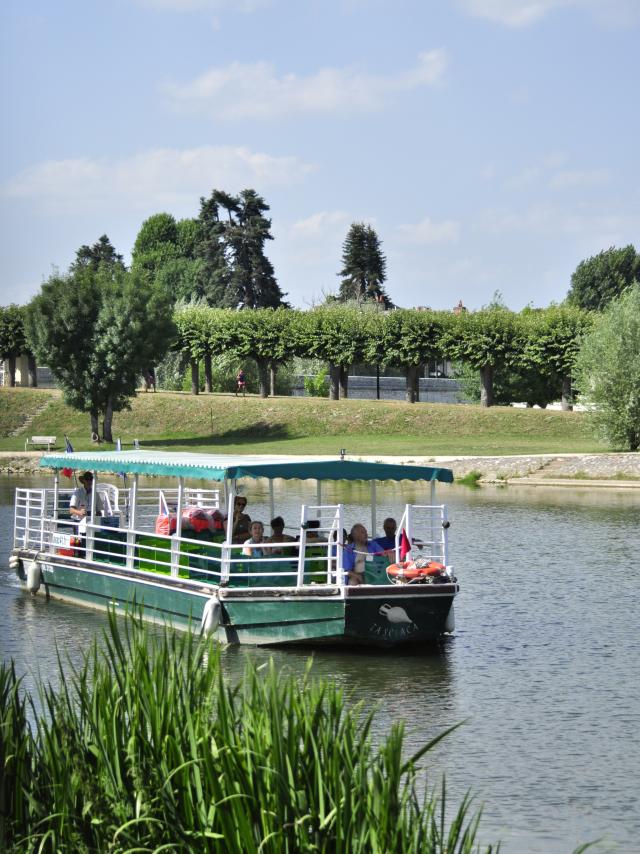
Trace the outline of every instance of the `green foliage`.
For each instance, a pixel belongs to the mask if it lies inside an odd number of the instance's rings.
[[[640,285],[637,284],[611,303],[601,316],[597,317],[591,331],[585,336],[577,359],[575,375],[578,386],[582,391],[583,397],[595,407],[592,415],[597,429],[615,446],[635,451],[640,450]]]
[[[386,259],[381,248],[381,241],[372,226],[364,223],[353,223],[350,227],[343,245],[342,259],[343,267],[339,274],[341,278],[339,299],[344,302],[350,300],[364,301],[371,300],[379,303],[389,308],[392,304],[383,286],[386,279]]]
[[[514,367],[510,368],[500,367],[495,370],[493,380],[494,405],[509,405],[513,403],[525,403],[529,406],[539,406],[543,408],[560,397],[560,387],[556,376],[533,368]],[[461,387],[463,400],[479,404],[481,397],[481,386],[479,372],[467,364],[461,363],[455,366],[454,375]]]
[[[147,279],[136,273],[126,271],[118,265],[101,264],[97,267],[73,265],[68,275],[53,275],[27,308],[26,323],[27,336],[40,361],[48,365],[64,393],[65,399],[74,408],[92,415],[92,432],[97,432],[98,416],[104,415],[103,437],[110,442],[111,414],[127,407],[136,390],[138,378],[163,355],[171,341],[174,330],[169,301],[165,294],[148,284]]]
[[[329,386],[326,375],[326,371],[323,370],[312,376],[304,376],[304,390],[306,395],[310,397],[327,397],[329,392]]]
[[[521,337],[521,328],[516,314],[504,308],[492,307],[475,312],[462,312],[458,315],[452,315],[449,323],[443,328],[440,346],[445,354],[456,361],[463,361],[478,369],[488,365],[493,367],[513,364],[517,359],[518,351],[522,344]]]
[[[581,262],[571,276],[571,285],[567,298],[567,302],[587,310],[602,311],[612,300],[619,296],[636,281],[640,281],[640,254],[636,252],[635,247],[631,244],[623,248],[612,247]]]
[[[459,485],[463,485],[468,486],[472,488],[479,488],[479,482],[482,477],[482,473],[476,470],[472,470],[465,475],[461,477],[456,477],[456,483]]]
[[[110,613],[109,632],[101,649],[95,643],[71,677],[63,675],[58,692],[42,685],[43,713],[37,713],[33,732],[26,721],[24,698],[11,667],[0,667],[0,709],[5,779],[9,784],[9,804],[0,845],[9,852],[36,850],[43,852],[136,851],[263,852],[423,852],[427,854],[468,854],[476,850],[479,814],[473,815],[468,795],[456,810],[446,809],[445,788],[421,798],[416,793],[419,763],[447,732],[412,753],[405,751],[404,726],[396,722],[378,747],[371,746],[374,714],[352,705],[331,681],[312,678],[309,667],[301,680],[283,675],[271,662],[263,672],[248,663],[241,684],[231,686],[224,678],[220,656],[208,642],[168,631],[154,639],[138,619],[128,618],[122,629]]]
[[[298,312],[293,329],[298,354],[310,358],[318,359],[324,363],[347,366],[363,357],[365,342],[365,326],[368,313],[361,309],[341,306],[337,304],[316,308],[306,312]]]
[[[268,394],[268,369],[274,369],[290,360],[296,350],[292,329],[297,313],[285,308],[236,311],[229,309],[213,309],[203,306],[186,306],[175,313],[181,348],[197,361],[207,354],[213,356],[225,354],[239,366],[249,359],[254,360],[258,369],[260,392],[264,397]]]
[[[107,235],[102,235],[96,243],[92,246],[84,245],[79,248],[76,253],[76,258],[72,266],[73,271],[85,268],[89,268],[95,272],[103,265],[109,268],[117,267],[124,270],[123,256],[117,253],[110,241]]]
[[[0,358],[5,359],[12,357],[18,357],[27,350],[27,342],[25,337],[24,322],[25,308],[14,304],[4,307],[0,307]]]
[[[271,220],[264,215],[270,209],[265,200],[253,189],[245,189],[237,197],[215,189],[208,199],[202,198],[199,218],[200,238],[197,251],[202,264],[203,291],[209,304],[228,308],[274,308],[285,305],[284,296],[276,281],[273,267],[265,253],[266,242],[273,239],[271,232]]]

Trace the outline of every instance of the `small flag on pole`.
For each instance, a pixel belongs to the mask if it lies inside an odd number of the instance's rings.
[[[74,453],[73,448],[69,439],[66,433],[64,437],[65,441],[65,453]],[[69,468],[63,468],[61,471],[63,475],[68,478],[71,478],[73,474],[73,470]]]
[[[401,534],[399,553],[400,561],[404,561],[407,555],[411,550],[411,545],[403,527]]]

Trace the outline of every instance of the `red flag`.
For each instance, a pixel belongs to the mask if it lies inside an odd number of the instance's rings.
[[[403,527],[401,534],[400,542],[399,547],[400,561],[404,561],[407,555],[411,550],[411,545],[407,536],[404,528]]]
[[[71,478],[73,474],[73,470],[69,468],[63,468],[61,471],[64,477]]]

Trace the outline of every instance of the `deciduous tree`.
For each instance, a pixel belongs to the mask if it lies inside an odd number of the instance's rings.
[[[583,309],[601,311],[608,305],[611,300],[619,296],[636,281],[640,281],[640,255],[632,244],[622,248],[612,247],[581,262],[571,277],[571,285],[567,298],[568,302]]]
[[[592,416],[597,428],[606,439],[616,447],[636,451],[640,450],[640,285],[636,284],[611,303],[601,316],[596,316],[592,330],[585,336],[576,360],[575,377],[583,397],[594,406]]]
[[[92,436],[99,436],[99,420],[102,419],[102,438],[111,442],[113,413],[128,407],[131,397],[135,394],[138,377],[166,351],[174,331],[169,298],[140,274],[125,271],[120,264],[74,264],[66,275],[52,275],[28,307],[26,318],[27,337],[38,358],[48,366],[63,391],[65,399],[74,408],[90,414]]]
[[[0,358],[8,361],[9,379],[9,386],[14,388],[16,380],[16,358],[28,351],[24,329],[24,307],[12,304],[6,307],[0,307]],[[30,384],[33,385],[32,371],[30,369]]]

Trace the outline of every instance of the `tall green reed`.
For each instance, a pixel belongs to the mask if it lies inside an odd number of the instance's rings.
[[[348,703],[342,691],[328,681],[313,678],[309,666],[301,679],[282,675],[272,663],[260,669],[247,663],[243,681],[234,686],[225,681],[219,655],[208,641],[167,629],[159,639],[151,638],[139,615],[121,621],[111,614],[104,644],[94,644],[78,668],[65,667],[60,689],[41,686],[41,713],[32,708],[37,724],[30,730],[24,697],[12,666],[0,668],[1,771],[0,794],[0,847],[10,851],[77,852],[292,852],[425,852],[460,854],[477,850],[478,818],[466,796],[452,819],[447,820],[445,787],[422,798],[416,792],[419,760],[444,736],[439,736],[407,760],[403,755],[403,726],[395,724],[381,745],[373,747],[370,730],[375,715]]]

